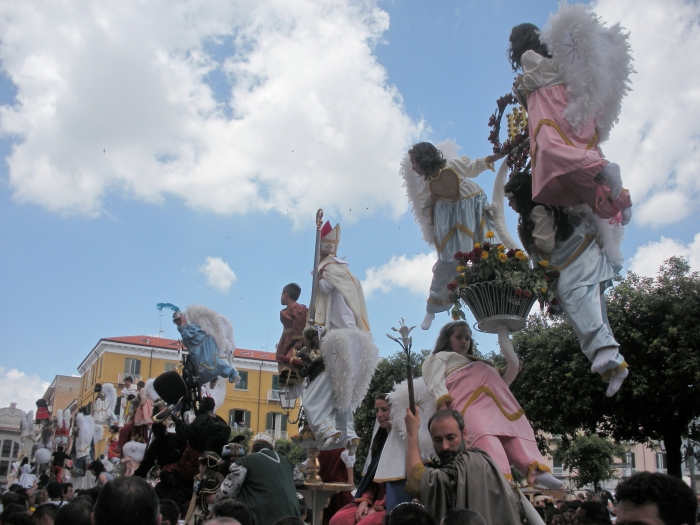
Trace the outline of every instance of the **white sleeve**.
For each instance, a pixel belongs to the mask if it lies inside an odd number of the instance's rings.
[[[354,455],[350,455],[346,448],[341,454],[341,458],[347,468],[352,468],[354,465],[356,460],[356,456]]]
[[[534,223],[534,229],[532,233],[535,244],[539,251],[550,254],[555,246],[555,239],[554,220],[548,213],[544,206],[536,206],[530,214],[530,218]]]
[[[434,354],[429,354],[426,358],[423,364],[422,371],[424,380],[429,391],[434,397],[436,401],[436,407],[444,402],[452,400],[447,389],[445,381],[447,368],[445,361]]]
[[[488,165],[484,157],[473,161],[468,156],[464,156],[460,158],[448,159],[446,166],[452,168],[462,176],[469,178],[475,178],[483,172],[489,169],[493,170],[493,167]]]
[[[328,281],[322,278],[321,278],[318,283],[319,285],[319,289],[324,293],[329,293],[334,289],[334,285]]]
[[[236,498],[240,490],[243,483],[244,483],[247,472],[246,468],[236,463],[233,463],[230,468],[230,474],[226,476],[216,496],[216,500],[217,502],[227,498]]]
[[[521,86],[530,91],[534,91],[545,84],[544,77],[541,72],[541,68],[546,58],[531,50],[524,52],[521,58],[521,63],[523,71]]]

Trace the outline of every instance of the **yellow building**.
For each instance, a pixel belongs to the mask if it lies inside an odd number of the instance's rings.
[[[154,378],[166,371],[174,370],[179,363],[184,351],[177,340],[145,336],[127,336],[101,339],[80,364],[78,370],[81,377],[77,404],[91,412],[95,397],[94,390],[95,383],[113,383],[120,397],[124,385],[124,377],[131,376],[135,382]],[[296,427],[289,424],[279,402],[278,370],[274,353],[240,349],[234,351],[234,365],[241,375],[241,383],[237,385],[227,383],[227,395],[217,414],[232,426],[249,428],[254,433],[267,431],[278,438],[285,438],[296,433]],[[103,452],[104,442],[98,451]]]

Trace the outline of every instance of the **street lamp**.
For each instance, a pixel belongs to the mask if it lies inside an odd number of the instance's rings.
[[[279,396],[281,407],[283,411],[288,418],[289,424],[297,424],[299,420],[299,416],[295,421],[292,421],[290,417],[291,413],[294,409],[296,404],[296,397],[290,397],[288,390],[283,390],[279,392]]]

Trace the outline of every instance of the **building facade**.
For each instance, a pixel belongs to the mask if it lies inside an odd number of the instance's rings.
[[[101,339],[79,365],[78,407],[84,407],[90,414],[95,400],[94,387],[96,383],[113,383],[119,396],[124,385],[124,377],[131,376],[135,382],[144,381],[177,368],[185,351],[178,340],[146,336],[127,336]],[[267,431],[278,438],[286,438],[296,432],[296,427],[290,424],[279,402],[279,377],[274,353],[236,348],[232,362],[241,375],[240,385],[228,384],[225,401],[216,413],[234,428],[249,428],[254,433]],[[98,448],[98,453],[104,452],[104,441]]]
[[[81,378],[76,376],[56,375],[54,379],[47,389],[42,397],[48,402],[48,409],[52,417],[56,417],[58,412],[70,409],[73,416],[77,410],[77,404],[81,391]]]
[[[0,408],[0,485],[4,485],[7,481],[7,478],[12,462],[17,460],[22,447],[21,432],[21,423],[26,414],[23,411],[16,408],[16,403],[11,403],[10,407]]]

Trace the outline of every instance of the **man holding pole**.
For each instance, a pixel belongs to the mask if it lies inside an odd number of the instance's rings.
[[[339,224],[332,228],[327,221],[320,232],[318,248],[320,255],[314,278],[315,287],[309,313],[309,323],[322,333],[321,350],[325,364],[325,370],[311,382],[302,397],[302,402],[310,428],[321,450],[326,450],[343,447],[355,448],[359,441],[354,431],[353,412],[364,398],[378,359],[378,350],[372,340],[363,291],[360,282],[350,271],[346,262],[336,256],[340,237]]]

